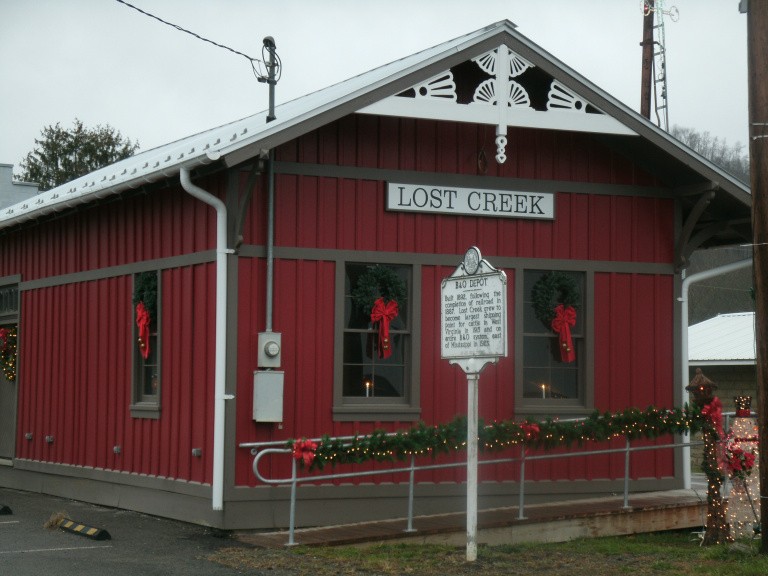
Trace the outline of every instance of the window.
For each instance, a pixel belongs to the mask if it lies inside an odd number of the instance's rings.
[[[134,274],[134,281],[132,315],[133,321],[133,401],[131,407],[133,417],[158,418],[160,409],[160,376],[161,372],[160,353],[161,340],[159,336],[160,332],[160,297],[159,274],[155,271]]]
[[[411,304],[413,291],[412,267],[405,265],[355,263],[342,263],[343,278],[337,277],[337,281],[343,288],[343,299],[338,308],[343,314],[337,336],[338,345],[334,413],[337,420],[412,420],[418,417],[418,393],[414,386],[416,365],[413,351],[415,315]],[[373,309],[381,319],[373,323],[371,316]],[[388,322],[389,335],[385,342],[384,324]]]
[[[519,412],[558,413],[578,412],[582,409],[586,409],[591,401],[586,387],[587,329],[589,322],[585,305],[586,274],[582,272],[558,272],[547,270],[523,270],[522,275],[522,294],[518,294],[517,300],[522,302],[522,310],[518,309],[522,317],[522,325],[516,340],[520,343],[517,377],[516,404]],[[554,292],[554,301],[569,300],[575,312],[575,322],[570,328],[571,332],[573,356],[569,359],[563,356],[559,337],[537,307],[537,300]]]

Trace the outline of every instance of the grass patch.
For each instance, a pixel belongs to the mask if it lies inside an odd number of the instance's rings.
[[[758,554],[758,541],[737,543],[733,545],[702,548],[690,531],[681,531],[606,538],[584,539],[554,544],[528,544],[479,547],[477,562],[466,563],[464,548],[437,545],[383,544],[363,548],[349,547],[299,547],[274,550],[243,548],[223,548],[208,559],[236,569],[245,574],[262,574],[267,572],[273,576],[287,576],[311,574],[319,576],[343,576],[355,574],[390,576],[416,575],[421,576],[517,575],[580,576],[614,576],[624,574],[635,576],[763,576],[768,574],[768,556]]]

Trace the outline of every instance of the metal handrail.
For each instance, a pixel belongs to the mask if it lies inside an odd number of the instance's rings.
[[[266,456],[273,454],[292,454],[292,449],[285,447],[286,441],[272,441],[270,442],[244,443],[238,445],[243,448],[250,448],[254,459],[252,467],[255,475],[262,483],[274,485],[291,484],[289,520],[289,539],[286,545],[291,546],[295,545],[295,528],[296,492],[299,484],[327,480],[402,473],[409,473],[408,511],[406,532],[414,532],[413,523],[413,506],[416,470],[420,471],[466,467],[466,462],[415,466],[415,455],[411,456],[410,466],[358,472],[349,472],[298,477],[297,459],[292,458],[291,476],[287,478],[266,478],[259,471],[259,462]],[[485,460],[478,461],[478,465],[488,465],[520,462],[518,519],[525,519],[524,511],[525,507],[525,461],[544,460],[621,453],[625,454],[623,509],[629,509],[629,489],[630,453],[644,451],[703,445],[703,442],[684,442],[659,445],[632,447],[628,437],[624,448],[612,448],[597,450],[577,451],[553,454],[526,455],[525,444],[521,445],[520,457]],[[357,436],[334,437],[334,440],[354,440]],[[274,446],[284,446],[279,449]]]

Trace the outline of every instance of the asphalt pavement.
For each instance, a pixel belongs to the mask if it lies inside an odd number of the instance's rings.
[[[240,572],[206,560],[208,555],[223,547],[234,547],[242,545],[218,531],[199,526],[128,511],[98,506],[62,498],[0,487],[0,510],[6,505],[13,514],[0,514],[0,574],[11,576],[38,576],[42,574],[54,574],[58,576],[140,576],[168,576],[179,575],[234,576]],[[106,531],[112,539],[98,540],[60,529],[44,528],[45,523],[56,513],[63,513],[67,518],[85,526],[81,531],[96,528]]]

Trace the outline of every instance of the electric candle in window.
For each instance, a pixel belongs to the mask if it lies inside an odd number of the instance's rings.
[[[365,388],[365,396],[369,398],[372,394],[372,382],[368,380],[366,380],[364,384]]]
[[[546,397],[546,384],[541,384],[541,387],[542,399],[545,399]]]

